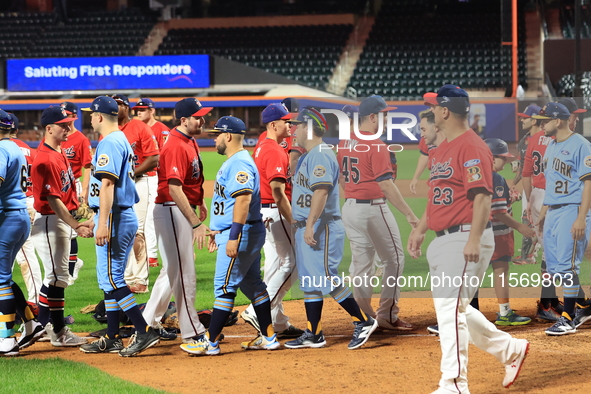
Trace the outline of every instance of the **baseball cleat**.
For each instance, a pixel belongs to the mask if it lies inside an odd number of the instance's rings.
[[[82,345],[88,343],[87,339],[78,336],[72,332],[69,327],[65,326],[58,333],[54,333],[54,337],[51,334],[53,332],[53,327],[51,327],[50,331],[50,341],[53,346],[58,347],[74,347]],[[47,332],[47,326],[46,329]]]
[[[554,322],[558,321],[561,316],[552,306],[548,306],[548,308],[546,308],[542,305],[540,301],[538,301],[538,307],[537,312],[534,318],[539,322]]]
[[[576,310],[575,311],[575,317],[573,321],[575,328],[578,328],[583,324],[590,319],[591,319],[591,306],[589,306],[581,307],[580,305],[576,305],[578,306]]]
[[[31,320],[23,324],[24,330],[20,337],[18,341],[19,348],[22,349],[26,348],[32,345],[40,339],[45,333],[43,326],[37,320]]]
[[[360,322],[352,322],[355,326],[353,337],[348,346],[348,350],[353,350],[358,348],[365,344],[373,332],[377,329],[378,325],[377,320],[369,316],[368,316],[366,321]]]
[[[19,346],[17,341],[15,337],[10,337],[8,338],[0,338],[0,356],[6,357],[19,356]]]
[[[96,340],[91,343],[82,345],[79,350],[86,353],[117,353],[124,349],[122,341],[120,338],[111,339],[103,336]]]
[[[548,335],[555,336],[566,335],[571,334],[577,332],[575,327],[574,322],[563,316],[561,316],[559,320],[553,325],[544,331]]]
[[[145,333],[141,334],[136,333],[132,335],[131,339],[127,347],[119,351],[119,355],[123,357],[128,357],[137,355],[151,347],[152,347],[159,343],[160,339],[157,333],[150,327]]]
[[[284,343],[284,347],[292,349],[303,348],[320,348],[326,346],[326,341],[321,330],[319,334],[315,335],[309,330],[307,328],[302,335],[298,338],[294,340],[290,341]]]
[[[259,325],[258,319],[255,313],[252,313],[247,310],[244,310],[240,315],[246,323],[250,324],[256,330],[260,333],[261,332],[260,327],[260,323]]]
[[[379,328],[385,330],[408,331],[409,331],[413,330],[413,326],[409,323],[406,322],[399,318],[394,322],[392,323],[384,319],[377,318]]]
[[[288,328],[278,333],[277,334],[277,339],[294,339],[299,337],[305,332],[302,330],[297,328],[290,324]]]
[[[275,350],[279,348],[281,344],[277,340],[277,334],[275,334],[271,337],[267,337],[262,335],[260,335],[252,341],[241,342],[241,347],[245,350]]]
[[[432,334],[439,335],[439,329],[437,323],[436,325],[432,325],[427,327],[427,331]]]
[[[518,377],[521,370],[523,366],[524,361],[529,351],[529,342],[524,339],[517,339],[521,348],[518,356],[509,364],[505,366],[506,372],[503,382],[503,386],[508,389],[515,381]]]
[[[175,340],[177,338],[177,334],[175,332],[166,330],[161,324],[158,324],[158,326],[154,328],[153,328],[159,336],[161,340],[167,341],[171,340]]]
[[[221,352],[219,346],[219,342],[210,342],[208,336],[204,335],[202,338],[189,344],[183,344],[180,346],[182,350],[193,355],[219,355]]]
[[[525,325],[531,322],[531,318],[521,316],[517,314],[512,310],[505,316],[501,316],[498,312],[497,317],[495,324],[499,326],[510,326]]]

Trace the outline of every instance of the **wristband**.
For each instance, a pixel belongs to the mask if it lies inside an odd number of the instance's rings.
[[[233,222],[230,229],[229,239],[230,241],[237,240],[241,233],[243,228],[244,224]]]
[[[204,223],[202,222],[199,223],[191,227],[193,228],[194,229],[195,229],[202,225]]]

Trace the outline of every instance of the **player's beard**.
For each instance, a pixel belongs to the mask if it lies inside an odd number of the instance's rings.
[[[222,155],[226,155],[225,154],[227,148],[225,142],[226,141],[221,141],[216,147],[218,154]]]

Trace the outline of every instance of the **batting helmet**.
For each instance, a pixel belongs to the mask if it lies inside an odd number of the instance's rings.
[[[496,138],[491,138],[483,140],[492,152],[493,156],[501,156],[511,158],[515,156],[511,154],[509,152],[508,146],[506,142],[500,139]]]

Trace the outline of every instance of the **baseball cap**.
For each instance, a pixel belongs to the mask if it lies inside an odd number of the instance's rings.
[[[199,101],[195,98],[185,98],[176,103],[175,108],[175,113],[177,119],[192,117],[190,116],[200,117],[205,115],[211,111],[214,107],[203,107]]]
[[[72,114],[77,115],[78,113],[78,106],[72,102],[66,101],[60,104],[61,107],[65,109],[65,110],[68,115]]]
[[[532,118],[537,119],[541,119],[545,120],[552,119],[556,119],[567,120],[570,116],[570,112],[567,107],[559,103],[549,103],[541,110],[539,115],[533,115]]]
[[[41,123],[43,127],[52,124],[59,124],[72,122],[78,118],[69,118],[65,110],[65,109],[60,106],[50,106],[43,111],[41,117]]]
[[[446,84],[439,89],[437,93],[431,92],[424,94],[423,97],[426,105],[433,106],[440,106],[448,108],[451,112],[463,115],[469,113],[470,107],[469,95],[466,91],[458,86],[450,84]]]
[[[112,97],[104,96],[99,96],[94,99],[89,108],[82,108],[82,111],[87,111],[103,113],[110,115],[117,116],[119,111],[118,106],[116,102]]]
[[[12,130],[18,130],[19,126],[19,121],[17,117],[12,113],[8,113],[12,120],[13,121]]]
[[[297,99],[293,98],[286,98],[280,102],[286,107],[289,112],[299,112],[299,102]]]
[[[358,113],[359,111],[359,107],[352,105],[346,105],[342,108],[342,112],[343,112],[351,119],[353,119],[354,115],[354,113]]]
[[[126,95],[117,93],[118,94],[113,94],[111,97],[115,99],[116,102],[120,102],[129,107],[130,105],[130,103],[128,98]]]
[[[565,97],[558,100],[557,99],[557,103],[559,103],[563,105],[568,109],[571,114],[574,114],[583,113],[587,111],[586,109],[579,109],[577,104],[575,100],[574,99],[569,97]]]
[[[522,113],[520,113],[516,114],[520,117],[525,118],[529,118],[540,113],[541,109],[541,107],[535,104],[530,104],[530,105],[526,107]]]
[[[297,118],[290,121],[294,124],[307,123],[309,119],[312,119],[317,125],[326,130],[328,128],[327,123],[325,118],[319,111],[309,108],[304,108],[297,116]]]
[[[8,132],[12,131],[13,127],[13,120],[9,113],[5,111],[0,109],[0,130],[5,131],[3,132]]]
[[[281,119],[286,120],[294,119],[297,115],[290,113],[288,109],[284,104],[280,103],[272,103],[267,106],[262,112],[262,123],[264,124]]]
[[[499,156],[511,158],[516,157],[509,153],[509,149],[507,144],[504,140],[496,138],[490,138],[484,140],[484,141],[492,152],[493,156]]]
[[[140,98],[136,105],[131,109],[140,109],[151,108],[155,108],[155,104],[154,101],[149,98]]]
[[[377,95],[373,95],[364,99],[359,106],[359,116],[366,116],[374,113],[385,112],[397,109],[397,107],[390,106],[390,108],[385,101],[381,96]]]
[[[219,119],[215,124],[213,130],[207,132],[214,133],[223,133],[242,134],[242,135],[246,134],[246,127],[244,122],[240,119],[236,117],[232,116],[224,116]]]

